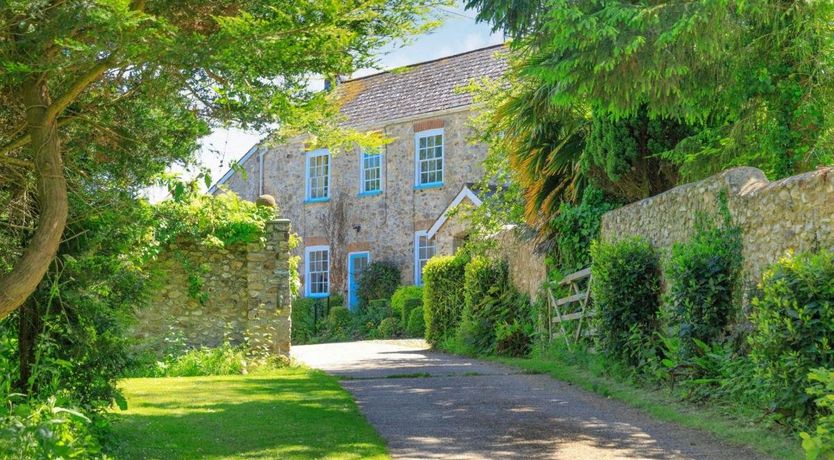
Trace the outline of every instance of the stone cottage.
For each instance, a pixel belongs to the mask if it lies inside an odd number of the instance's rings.
[[[474,109],[471,95],[456,89],[474,80],[500,76],[506,68],[503,44],[338,83],[342,95],[341,110],[349,126],[361,130],[380,131],[394,140],[378,152],[356,150],[332,154],[326,149],[305,151],[303,138],[294,139],[280,146],[256,145],[238,161],[246,176],[230,171],[211,189],[214,194],[227,187],[249,201],[264,193],[275,197],[282,216],[289,219],[303,241],[298,250],[304,295],[315,298],[344,293],[350,307],[355,307],[357,278],[370,261],[388,261],[401,269],[403,284],[421,284],[421,268],[435,253],[449,253],[466,235],[452,235],[451,243],[438,246],[433,237],[444,224],[446,211],[465,200],[478,201],[466,184],[478,181],[483,173],[481,163],[486,154],[487,146],[470,143],[472,131],[468,123]]]

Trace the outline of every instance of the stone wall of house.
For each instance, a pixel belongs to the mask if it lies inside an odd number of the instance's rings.
[[[331,253],[331,293],[345,293],[347,257],[350,252],[369,251],[371,261],[389,261],[401,268],[403,284],[412,284],[414,280],[414,247],[415,233],[429,228],[466,183],[477,181],[483,175],[481,163],[486,154],[486,145],[469,143],[472,132],[468,122],[471,112],[463,109],[367,128],[380,130],[384,135],[394,140],[383,149],[382,180],[382,194],[359,196],[361,151],[357,149],[331,154],[331,196],[328,202],[305,203],[306,181],[305,170],[307,149],[304,138],[296,138],[279,145],[262,146],[264,157],[264,192],[275,197],[281,214],[292,221],[294,230],[303,240],[295,255],[302,256],[299,271],[304,282],[304,246],[329,245]],[[444,150],[445,161],[444,182],[441,187],[415,190],[415,132],[443,127],[445,139]],[[258,155],[254,154],[242,166],[249,172],[245,180],[237,174],[225,184],[244,199],[255,199],[258,180]]]
[[[239,345],[246,340],[251,346],[273,354],[288,355],[290,350],[291,310],[289,259],[289,220],[280,219],[267,223],[265,242],[218,249],[199,245],[192,241],[182,240],[175,242],[163,252],[151,268],[155,285],[149,306],[138,311],[134,333],[142,347],[154,350],[164,349],[167,341],[179,337],[190,347],[216,346],[226,341]]]
[[[534,301],[538,299],[541,287],[547,278],[547,271],[544,256],[536,250],[536,245],[531,239],[526,237],[517,227],[509,227],[495,236],[496,243],[495,255],[508,262],[510,278],[514,286],[522,292],[528,295]]]
[[[602,218],[601,238],[605,241],[615,241],[628,236],[637,235],[644,237],[658,247],[667,248],[676,242],[687,240],[692,232],[697,212],[717,213],[720,191],[726,191],[729,209],[735,223],[740,226],[743,234],[743,269],[746,283],[756,282],[765,269],[788,251],[813,251],[823,249],[834,249],[834,168],[826,168],[776,181],[770,182],[759,169],[743,167],[729,170],[701,181],[680,186],[668,191],[607,213]]]

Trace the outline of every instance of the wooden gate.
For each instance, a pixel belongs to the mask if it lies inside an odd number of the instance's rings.
[[[586,268],[567,276],[557,283],[559,287],[567,287],[572,294],[556,300],[552,289],[547,289],[548,317],[548,330],[549,340],[560,337],[564,337],[569,348],[583,336],[589,336],[593,334],[592,330],[587,324],[587,318],[593,316],[594,312],[589,306],[590,302],[590,285],[592,277],[590,268]],[[571,334],[567,333],[565,326],[566,322],[579,320],[571,341]],[[558,324],[559,331],[554,330]],[[583,331],[583,322],[586,327]]]

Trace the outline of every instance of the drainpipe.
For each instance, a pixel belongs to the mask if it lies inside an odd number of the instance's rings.
[[[264,195],[264,156],[263,149],[259,149],[259,196]]]

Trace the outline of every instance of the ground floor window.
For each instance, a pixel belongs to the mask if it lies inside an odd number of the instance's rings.
[[[414,266],[414,281],[417,286],[422,285],[422,270],[428,260],[435,255],[435,245],[434,241],[428,238],[426,231],[419,231],[415,233],[414,251],[415,251],[414,257],[415,261]]]
[[[329,246],[310,246],[305,249],[305,281],[306,295],[309,297],[325,297],[329,295],[330,273]]]

